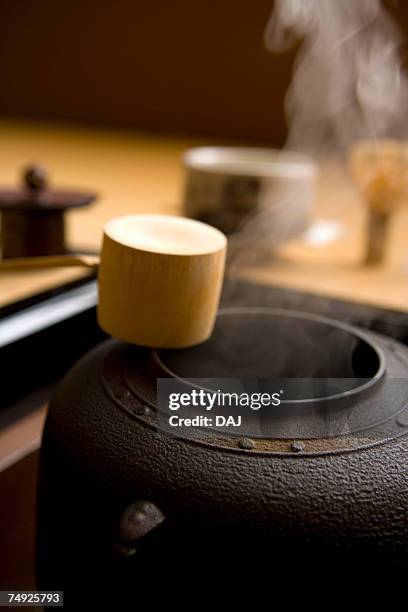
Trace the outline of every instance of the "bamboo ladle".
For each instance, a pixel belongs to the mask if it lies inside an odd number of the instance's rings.
[[[223,280],[227,240],[222,232],[204,223],[190,219],[165,215],[135,215],[112,219],[105,225],[101,257],[81,255],[75,256],[56,256],[3,261],[0,265],[0,270],[12,270],[74,265],[91,268],[99,267],[98,275],[99,285],[98,320],[101,327],[112,336],[139,345],[157,348],[181,348],[201,343],[209,337],[214,326]]]

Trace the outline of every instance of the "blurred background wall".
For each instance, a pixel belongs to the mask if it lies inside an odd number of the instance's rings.
[[[271,0],[151,0],[0,0],[0,114],[104,124],[150,130],[197,134],[279,144],[286,138],[283,105],[284,93],[289,82],[294,52],[279,57],[268,54],[263,45],[263,31],[273,4]],[[389,0],[387,4],[405,31],[408,23],[408,2]]]
[[[263,31],[272,7],[272,0],[151,0],[0,0],[0,114],[97,123],[151,130],[201,134],[278,143],[284,141],[285,131],[282,101],[289,80],[293,55],[274,57],[263,48]]]

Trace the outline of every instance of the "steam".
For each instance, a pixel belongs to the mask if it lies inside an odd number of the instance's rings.
[[[401,65],[400,54],[401,38],[398,28],[380,0],[275,0],[274,9],[265,29],[264,40],[267,48],[274,53],[283,53],[298,44],[292,79],[285,100],[285,107],[288,123],[288,137],[284,148],[310,153],[315,156],[322,152],[342,153],[357,139],[403,138],[407,136],[408,98],[408,83],[407,76]],[[302,193],[288,190],[264,198],[265,202],[243,223],[241,229],[230,238],[229,273],[233,276],[243,268],[270,260],[270,252],[290,235]],[[235,302],[241,297],[238,285],[231,282],[224,296],[226,304]],[[289,307],[303,308],[302,298],[291,297]],[[320,299],[322,310],[328,315],[333,307]],[[278,202],[278,209],[274,209],[272,218],[268,201]],[[370,315],[361,315],[361,323],[368,322]],[[261,244],[270,246],[268,254],[262,251]],[[305,335],[304,341],[317,342]]]
[[[401,39],[397,26],[379,0],[275,0],[275,6],[265,31],[265,43],[268,49],[274,52],[285,52],[301,40],[295,62],[293,77],[284,103],[289,125],[287,148],[317,152],[322,148],[343,149],[359,138],[404,137],[408,131],[405,126],[408,107],[408,79],[401,67],[399,51]]]
[[[402,138],[407,137],[408,97],[408,81],[400,60],[401,37],[396,24],[379,0],[275,0],[274,9],[265,30],[265,44],[270,51],[282,53],[299,44],[295,61],[292,80],[285,99],[285,107],[288,123],[288,137],[284,149],[310,153],[315,156],[324,151],[326,155],[342,153],[355,141],[361,139]],[[290,235],[305,186],[283,184],[280,193],[260,194],[259,206],[230,239],[230,277],[246,267],[262,263],[263,259],[270,259],[270,251]],[[337,336],[331,341],[318,333],[312,335],[309,329],[299,326],[295,333],[300,345],[307,347],[315,357],[312,364],[337,362],[341,358],[351,369],[354,346],[342,346]],[[224,304],[250,302],[266,306],[264,295],[256,296],[254,287],[250,296],[246,297],[246,287],[230,281],[224,295]],[[273,340],[273,361],[282,377],[297,365],[296,356],[285,346],[280,346],[276,334]],[[328,434],[336,419],[341,419],[344,432],[348,431],[352,407],[342,413],[325,411],[318,415],[325,420]],[[332,301],[316,297],[318,311],[345,320],[347,316],[340,310],[336,312]],[[301,310],[309,305],[302,296],[288,293],[285,303],[288,308]],[[244,353],[253,357],[257,368],[256,345],[262,346],[269,338],[251,338],[255,348]],[[359,325],[369,325],[373,315],[362,307],[359,316]],[[301,364],[298,375],[321,376],[321,371],[309,372]],[[269,246],[269,253],[262,252],[261,244]],[[271,202],[278,204],[271,216]],[[226,356],[227,364],[232,357]]]
[[[288,137],[284,148],[318,156],[321,152],[336,154],[345,151],[354,141],[363,139],[402,138],[408,136],[408,78],[401,65],[400,55],[401,37],[397,26],[380,0],[275,0],[274,9],[266,26],[264,40],[267,48],[274,53],[282,53],[299,43],[294,66],[292,80],[285,99],[285,107],[288,123]],[[230,270],[251,265],[271,257],[259,245],[269,243],[271,252],[292,235],[302,195],[300,185],[298,193],[281,190],[278,194],[261,194],[259,208],[246,218],[230,241]],[[269,202],[276,202],[273,214]],[[339,166],[340,173],[345,171]]]

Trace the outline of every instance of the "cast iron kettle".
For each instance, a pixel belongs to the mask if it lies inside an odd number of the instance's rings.
[[[348,571],[372,563],[378,566],[406,562],[408,541],[407,506],[408,408],[406,382],[408,374],[408,349],[392,339],[315,315],[270,308],[241,307],[220,311],[213,336],[205,343],[191,349],[156,351],[110,339],[99,345],[76,364],[59,385],[48,414],[41,453],[38,548],[38,572],[40,584],[74,591],[86,584],[88,589],[99,585],[123,592],[157,594],[151,586],[159,577],[219,569],[258,567],[257,559],[268,559],[267,568],[274,575],[288,566],[292,571],[321,570],[346,564]],[[311,377],[353,380],[346,393],[327,392],[321,401],[299,403],[295,409],[283,406],[275,420],[265,423],[271,433],[261,438],[203,432],[195,440],[167,435],[157,427],[156,378],[165,377]]]

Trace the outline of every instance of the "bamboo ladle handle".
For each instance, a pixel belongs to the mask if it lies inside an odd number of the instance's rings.
[[[54,256],[24,257],[20,258],[11,258],[0,261],[0,271],[10,271],[43,269],[47,268],[64,267],[81,267],[93,269],[97,268],[100,262],[100,255],[56,255]]]

